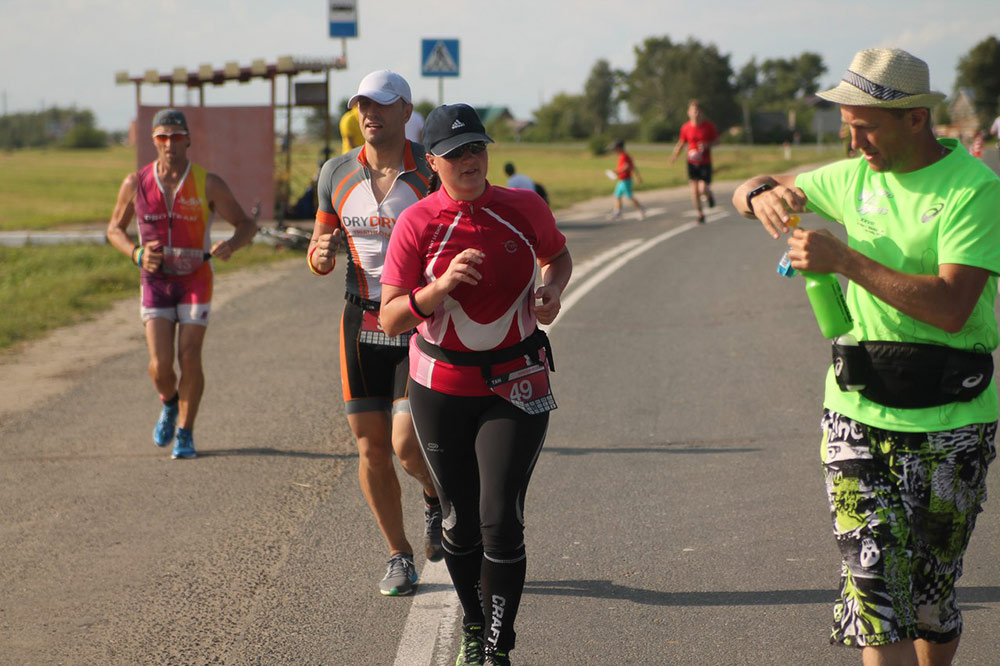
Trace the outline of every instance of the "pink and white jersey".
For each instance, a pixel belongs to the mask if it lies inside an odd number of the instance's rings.
[[[532,306],[538,267],[537,258],[550,258],[564,249],[565,237],[556,227],[551,211],[535,192],[495,187],[488,184],[484,193],[473,202],[455,202],[442,188],[406,209],[399,218],[391,237],[381,279],[382,283],[410,290],[431,283],[445,273],[453,258],[468,247],[478,249],[486,255],[476,269],[484,276],[477,285],[459,284],[416,330],[424,339],[446,349],[458,351],[483,351],[505,348],[522,341],[535,331],[536,322]],[[422,386],[454,395],[490,395],[479,367],[452,365],[432,359],[418,349],[415,338],[410,343],[410,377]]]

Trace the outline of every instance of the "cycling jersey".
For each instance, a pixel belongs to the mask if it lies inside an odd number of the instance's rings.
[[[400,213],[426,195],[430,174],[421,145],[407,141],[402,170],[380,203],[373,193],[366,154],[367,144],[329,161],[322,168],[318,184],[319,206],[315,220],[324,225],[342,229],[348,250],[347,292],[364,299],[378,301],[381,294],[380,279],[389,239]]]
[[[472,202],[455,202],[443,188],[407,209],[400,218],[390,241],[382,277],[382,282],[408,290],[430,283],[443,275],[456,255],[465,249],[476,248],[485,253],[484,261],[474,267],[483,276],[478,285],[460,284],[447,295],[443,303],[416,329],[424,339],[445,349],[457,351],[483,351],[505,348],[522,341],[535,331],[534,292],[538,268],[537,259],[555,256],[565,247],[565,236],[557,229],[551,211],[534,192],[496,187],[487,184],[484,194]],[[479,367],[453,365],[432,359],[418,348],[415,338],[410,343],[410,378],[425,387],[451,394],[473,396],[491,394]]]
[[[163,252],[163,264],[157,272],[141,270],[143,320],[159,315],[184,322],[192,316],[168,314],[179,306],[207,305],[211,301],[213,271],[211,262],[204,259],[211,248],[210,231],[211,211],[206,192],[207,173],[202,167],[190,163],[174,193],[172,205],[168,207],[163,186],[156,171],[156,161],[139,170],[134,207],[140,242],[143,246],[153,241]],[[197,323],[207,323],[207,308],[198,308],[193,318],[206,321]]]

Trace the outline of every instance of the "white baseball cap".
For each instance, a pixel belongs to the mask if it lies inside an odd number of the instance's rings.
[[[410,87],[404,78],[391,70],[377,70],[366,75],[360,82],[357,93],[349,100],[348,108],[353,108],[361,97],[365,97],[383,105],[390,104],[401,98],[408,104],[411,103],[411,92]]]

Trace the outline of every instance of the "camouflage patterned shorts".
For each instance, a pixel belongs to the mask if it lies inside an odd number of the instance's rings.
[[[996,456],[995,441],[998,423],[974,424],[947,431],[920,433],[897,432],[873,428],[826,409],[821,424],[823,431],[822,456],[835,536],[842,555],[841,593],[835,605],[831,642],[860,647],[885,645],[907,639],[923,639],[937,643],[949,642],[961,635],[962,617],[956,603],[955,585],[962,573],[962,559],[986,495],[987,467]]]

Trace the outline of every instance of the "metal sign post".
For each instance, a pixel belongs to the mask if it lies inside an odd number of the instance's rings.
[[[438,90],[439,94],[438,105],[443,104],[443,83],[444,77],[458,77],[460,72],[459,39],[422,39],[421,72],[423,76],[439,76]]]

